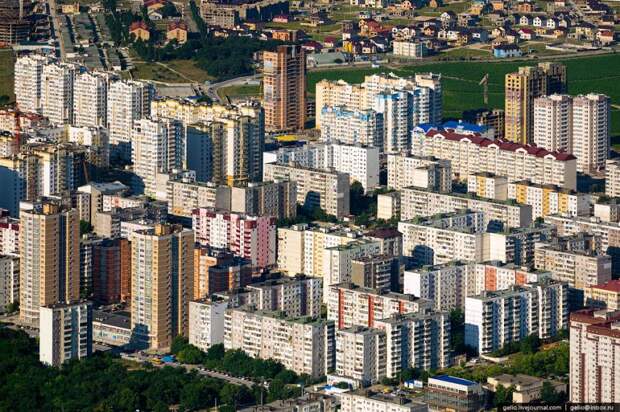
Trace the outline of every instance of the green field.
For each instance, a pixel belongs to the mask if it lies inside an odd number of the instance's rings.
[[[8,96],[10,102],[14,101],[14,86],[13,88],[14,80],[14,64],[15,62],[13,53],[11,49],[0,49],[0,96]]]
[[[535,62],[526,62],[486,62],[482,63],[466,62],[444,62],[394,68],[360,69],[314,71],[308,74],[308,91],[313,95],[317,81],[322,79],[343,80],[356,83],[362,81],[365,75],[382,72],[393,72],[400,75],[411,75],[417,72],[434,72],[443,74],[444,106],[444,117],[449,118],[460,118],[463,111],[484,107],[482,87],[477,84],[487,72],[489,76],[489,107],[504,108],[504,80],[505,74],[516,70],[519,66],[535,64]],[[561,60],[567,66],[569,94],[603,93],[611,97],[612,101],[612,134],[615,145],[620,148],[620,70],[620,54],[607,55]]]
[[[253,97],[260,96],[261,92],[260,86],[255,84],[244,84],[246,85],[241,85],[225,87],[218,90],[218,94],[221,98],[226,97],[232,99],[236,98]]]

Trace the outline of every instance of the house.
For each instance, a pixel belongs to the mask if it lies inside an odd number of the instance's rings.
[[[601,44],[606,45],[613,44],[615,41],[614,32],[610,30],[598,30],[596,34],[596,38]]]
[[[338,43],[338,39],[336,37],[328,36],[329,37],[325,37],[323,43],[324,47],[330,48],[334,48],[337,47]]]
[[[487,3],[475,2],[470,6],[469,11],[469,13],[475,16],[480,16],[489,10],[490,6]]]
[[[441,0],[430,0],[428,4],[429,7],[432,8],[436,8],[443,7],[443,1]]]
[[[450,11],[446,11],[441,14],[439,18],[441,22],[444,27],[453,24],[456,20],[456,15],[454,12]]]
[[[478,18],[468,13],[461,13],[457,15],[457,25],[464,27],[467,27],[476,25],[478,21]]]
[[[472,40],[478,42],[484,43],[488,42],[490,35],[489,37],[489,33],[486,29],[480,28],[472,28],[471,30],[470,28],[471,38]]]
[[[80,12],[80,6],[79,2],[75,2],[75,3],[61,5],[61,10],[62,14],[68,14],[66,15],[73,14],[79,14]]]
[[[524,41],[532,40],[536,38],[536,34],[535,33],[532,29],[526,28],[521,28],[518,32],[520,40],[526,40]]]
[[[528,26],[532,25],[532,20],[529,16],[525,15],[521,15],[517,23],[521,26]]]
[[[314,53],[320,52],[322,50],[323,46],[319,42],[312,40],[310,40],[302,44],[302,48],[307,52]]]
[[[533,13],[535,10],[535,6],[533,2],[527,1],[519,1],[517,5],[517,12],[522,13]]]
[[[491,32],[491,37],[494,38],[502,37],[505,35],[506,31],[507,30],[503,27],[495,27]]]
[[[143,21],[139,21],[131,24],[130,26],[129,33],[134,36],[136,40],[149,41],[150,37],[150,33],[147,24]]]
[[[546,19],[543,17],[539,16],[535,16],[532,20],[532,25],[535,27],[545,27],[546,25]]]
[[[424,36],[431,37],[436,37],[438,33],[438,31],[436,27],[432,26],[426,26],[425,28],[424,26],[423,32]]]
[[[496,58],[505,58],[518,57],[522,56],[522,53],[518,46],[511,44],[504,44],[493,47],[493,56]]]
[[[377,52],[380,53],[384,53],[388,51],[390,44],[389,40],[386,37],[382,36],[375,36],[369,39],[369,40],[375,47]]]
[[[493,0],[490,2],[492,10],[497,11],[501,11],[505,10],[505,1],[503,0]]]
[[[272,22],[277,23],[289,23],[291,20],[289,15],[285,14],[277,14],[279,15],[274,16],[272,20]]]
[[[549,18],[546,22],[546,27],[549,29],[554,29],[558,27],[559,27],[559,22],[557,19],[553,18]]]
[[[178,22],[173,22],[168,25],[166,36],[167,41],[171,41],[176,40],[178,44],[183,44],[187,42],[188,34],[188,28],[186,23],[182,21],[176,21]]]
[[[152,12],[159,10],[164,7],[167,3],[167,0],[144,0],[143,4],[149,14]]]
[[[276,29],[271,31],[271,38],[275,40],[286,42],[296,42],[300,38],[298,30]]]

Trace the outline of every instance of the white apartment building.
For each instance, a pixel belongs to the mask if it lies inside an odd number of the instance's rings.
[[[133,130],[138,120],[150,114],[150,103],[153,93],[152,85],[139,81],[130,81],[124,80],[112,82],[109,86],[107,97],[107,122],[110,140],[115,155],[125,159],[131,159],[131,145]]]
[[[335,284],[346,282],[351,282],[352,261],[357,258],[380,255],[381,246],[379,242],[366,239],[360,239],[342,245],[334,246],[325,248],[323,252],[323,279],[326,287]],[[327,295],[325,295],[323,300],[327,301]]]
[[[605,195],[609,197],[620,197],[620,159],[606,160],[605,171]]]
[[[206,352],[208,348],[214,345],[224,343],[225,311],[228,307],[228,302],[224,300],[215,298],[207,298],[202,300],[194,301],[189,302],[189,343]]]
[[[395,40],[392,42],[393,50],[393,55],[414,58],[422,58],[426,55],[427,51],[425,46],[423,42],[418,41],[402,40]]]
[[[147,118],[143,118],[135,121],[131,139],[133,171],[137,178],[133,183],[134,192],[156,197],[157,192],[156,177],[157,173],[166,173],[170,170],[181,166],[183,162],[184,144],[184,134],[180,122],[168,119],[160,121],[155,121]]]
[[[425,188],[434,191],[445,193],[451,192],[452,188],[452,175],[450,161],[441,160],[431,157],[426,157],[414,156],[406,154],[388,154],[387,159],[388,187],[397,190],[412,186],[420,188]]]
[[[569,396],[570,402],[577,403],[620,403],[620,393],[616,390],[617,384],[620,380],[620,368],[617,361],[620,357],[620,313],[603,310],[597,311],[589,310],[570,313],[570,391]]]
[[[297,203],[311,210],[319,206],[326,213],[341,218],[350,213],[350,178],[348,174],[335,171],[326,171],[289,165],[285,165],[270,163],[265,165],[264,170],[263,180],[288,180],[296,182],[297,186]]]
[[[224,332],[224,345],[227,350],[236,349],[242,350],[251,357],[263,359],[272,359],[280,362],[288,369],[300,374],[306,374],[315,378],[324,376],[328,370],[332,368],[334,363],[334,322],[312,318],[282,318],[275,312],[261,311],[246,307],[241,308],[231,308],[226,310]]]
[[[398,377],[401,371],[409,367],[424,370],[442,369],[451,366],[450,333],[450,322],[448,312],[432,312],[428,313],[395,313],[391,317],[375,321],[376,328],[385,332],[386,360],[385,373],[387,377]]]
[[[275,180],[277,181],[250,182],[247,186],[241,187],[231,187],[231,203],[230,207],[231,211],[235,212],[261,216],[266,215],[273,216],[279,219],[287,219],[295,217],[297,213],[297,186],[295,182],[287,180]]]
[[[357,144],[376,147],[382,150],[384,137],[383,114],[370,109],[364,110],[357,110],[351,109],[347,106],[324,106],[320,111],[321,124],[321,141],[328,142],[339,142],[352,145]]]
[[[505,290],[514,285],[523,285],[544,280],[552,277],[550,272],[531,270],[510,264],[503,265],[499,262],[476,263],[463,261],[454,261],[439,265],[429,266],[404,272],[404,293],[413,295],[417,297],[434,301],[436,310],[449,311],[458,308],[464,309],[466,296],[475,296],[487,291]]]
[[[318,169],[334,170],[349,174],[351,183],[357,181],[361,183],[365,191],[373,189],[379,185],[379,147],[341,144],[337,143],[325,143],[323,144],[310,144],[294,148],[281,148],[276,153],[277,163],[298,165],[304,167]]]
[[[465,303],[465,344],[474,348],[481,354],[493,352],[512,342],[518,341],[532,334],[536,335],[542,339],[550,338],[568,326],[568,287],[566,283],[551,281],[545,281],[521,286],[514,286],[509,289],[491,292],[484,292],[480,295],[466,298]]]
[[[335,371],[336,376],[353,380],[363,387],[376,383],[385,377],[385,364],[386,360],[385,333],[378,329],[356,326],[348,328],[337,330],[335,337],[336,356]]]
[[[107,118],[107,92],[112,77],[108,73],[98,72],[84,72],[76,75],[75,79],[73,96],[74,100],[73,105],[74,112],[73,125],[80,127],[108,127]]]
[[[377,195],[377,219],[389,220],[396,217],[400,217],[400,193],[396,191]]]
[[[403,234],[403,255],[412,257],[417,264],[436,264],[445,263],[452,260],[465,260],[479,262],[483,260],[484,254],[483,248],[484,244],[484,213],[464,211],[451,214],[445,217],[433,218],[418,218],[414,220],[398,222],[398,231]]]
[[[35,54],[31,54],[18,58],[15,63],[14,76],[14,87],[16,98],[16,103],[21,112],[30,113],[42,113],[42,89],[43,69],[50,61],[49,57]]]
[[[589,216],[591,208],[591,196],[587,193],[579,193],[553,185],[542,185],[533,183],[525,179],[524,181],[512,182],[508,184],[508,199],[514,200],[520,204],[529,205],[532,207],[533,219],[550,215],[558,214],[569,216]]]
[[[7,210],[0,210],[0,255],[19,256],[19,236],[20,232],[19,225],[19,220],[6,215]]]
[[[500,140],[492,140],[476,135],[458,134],[451,130],[443,130],[431,129],[427,131],[418,128],[413,132],[412,154],[422,156],[433,156],[451,161],[452,172],[454,178],[464,180],[470,175],[481,172],[486,172],[506,177],[510,181],[529,179],[534,183],[545,184],[553,184],[572,190],[576,190],[576,180],[577,162],[575,156],[561,152],[551,152],[538,147]]]
[[[39,336],[39,360],[45,364],[56,367],[71,359],[80,359],[90,356],[92,352],[92,304],[87,302],[65,304],[61,303],[40,307]]]
[[[533,134],[533,142],[538,146],[550,151],[563,151],[569,153],[573,153],[573,100],[570,95],[555,95],[536,97],[534,101]]]
[[[167,184],[167,191],[168,213],[178,216],[191,217],[193,210],[202,207],[212,208],[220,210],[230,210],[230,194],[231,188],[224,186],[220,186],[210,183],[195,182],[191,179],[170,179]]]
[[[8,305],[15,303],[19,301],[19,282],[20,278],[19,265],[19,256],[0,255],[0,313],[4,313]]]
[[[433,301],[420,299],[410,295],[363,287],[350,283],[343,283],[325,287],[328,296],[327,307],[327,318],[335,322],[336,328],[341,329],[356,326],[375,327],[376,321],[388,318],[394,314],[413,313],[426,314],[433,310]]]
[[[424,403],[412,400],[409,398],[376,392],[367,391],[353,392],[348,391],[339,395],[341,404],[340,411],[343,412],[428,412],[428,405]]]
[[[51,124],[57,125],[72,124],[74,112],[73,109],[74,102],[73,98],[75,77],[79,69],[76,65],[65,63],[51,63],[44,66],[42,71],[41,86],[41,97],[42,115],[48,118]]]
[[[409,187],[401,190],[401,220],[405,221],[413,219],[419,216],[430,216],[440,213],[454,213],[460,210],[469,210],[483,213],[483,228],[510,228],[527,227],[533,222],[532,207],[528,205],[520,205],[513,202],[474,197],[456,193],[438,193],[432,190]]]
[[[610,146],[610,97],[599,94],[577,95],[573,100],[573,141],[572,152],[577,159],[577,171],[585,173],[594,173],[604,169],[609,156]]]

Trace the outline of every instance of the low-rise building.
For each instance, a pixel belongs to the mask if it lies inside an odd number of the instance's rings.
[[[418,188],[428,189],[435,192],[448,193],[452,191],[452,174],[450,161],[438,159],[434,157],[427,157],[415,156],[407,154],[389,154],[387,157],[388,187],[397,190],[412,186]]]
[[[346,412],[428,412],[428,406],[424,403],[409,399],[400,395],[385,394],[368,390],[363,391],[349,392],[341,393],[340,398],[341,405],[340,412]]]
[[[477,412],[485,409],[485,393],[481,384],[476,382],[456,377],[445,375],[441,375],[429,378],[424,399],[430,410],[435,411],[440,411],[449,410],[457,412]]]
[[[556,392],[567,393],[567,384],[560,381],[547,380],[528,375],[520,374],[513,375],[507,374],[501,374],[496,376],[487,378],[488,387],[495,393],[500,385],[505,388],[513,388],[512,395],[512,403],[532,403],[540,400],[544,382],[549,382]]]
[[[117,313],[112,313],[95,310],[93,312],[93,342],[99,343],[116,347],[130,347],[132,340],[132,335],[131,322],[129,316],[125,316]]]
[[[389,220],[400,217],[400,193],[396,191],[391,192],[379,194],[377,196],[377,219]]]
[[[507,178],[503,176],[497,176],[487,172],[480,172],[467,176],[467,189],[468,193],[473,193],[478,197],[500,200],[508,200],[508,185]]]

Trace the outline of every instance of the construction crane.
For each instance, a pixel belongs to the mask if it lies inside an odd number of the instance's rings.
[[[488,83],[489,75],[487,72],[478,84],[483,86],[483,100],[485,105],[488,105]]]

